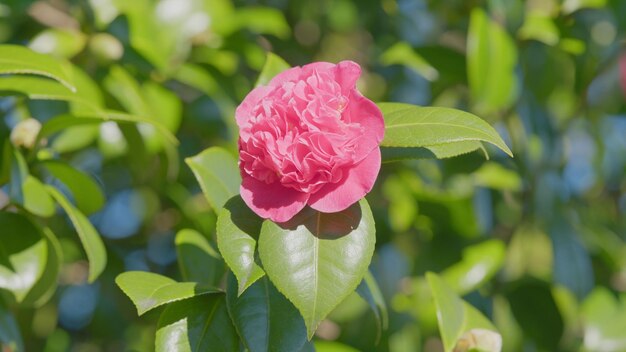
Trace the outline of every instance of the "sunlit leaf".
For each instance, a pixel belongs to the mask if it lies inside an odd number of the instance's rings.
[[[566,14],[570,14],[578,10],[586,8],[602,8],[606,6],[608,0],[563,0],[562,11]]]
[[[49,28],[37,34],[29,43],[29,48],[37,52],[44,54],[49,54],[59,58],[63,58],[68,59],[73,57],[84,49],[87,39],[86,35],[76,30],[53,28]]]
[[[243,294],[239,295],[237,282],[231,274],[228,281],[226,300],[229,312],[235,326],[246,348],[251,352],[284,351],[284,352],[297,351],[308,341],[304,322],[297,309],[280,293],[276,289],[267,278],[260,279],[248,288]]]
[[[213,285],[218,285],[225,273],[225,268],[221,257],[205,237],[197,231],[190,229],[183,229],[178,232],[176,236],[175,241],[178,258],[179,267],[184,280],[191,281]]]
[[[486,162],[478,170],[473,173],[473,176],[476,184],[485,187],[487,187],[499,190],[504,190],[517,191],[521,190],[522,185],[522,181],[518,173],[505,168],[501,165],[493,162]]]
[[[205,150],[199,154],[184,160],[193,172],[209,204],[217,211],[223,207],[227,200],[239,193],[239,187],[241,183],[241,178],[237,163],[234,157],[224,149],[217,147],[212,147]]]
[[[270,34],[282,39],[286,39],[290,36],[291,30],[282,11],[270,7],[250,6],[236,10],[235,19],[240,26],[260,34]]]
[[[0,287],[12,292],[18,302],[22,302],[45,272],[49,250],[46,240],[39,229],[26,217],[16,213],[0,212],[0,222],[2,226],[2,239],[0,243]]]
[[[55,292],[58,285],[58,278],[63,261],[63,255],[59,241],[49,228],[43,228],[43,232],[47,245],[47,255],[45,269],[40,279],[35,284],[25,297],[21,304],[30,306],[39,307],[48,302]]]
[[[107,260],[105,247],[99,234],[86,216],[67,200],[67,198],[56,189],[50,186],[46,186],[49,193],[65,211],[72,223],[78,235],[85,250],[89,264],[89,270],[88,281],[91,282],[95,281],[105,268]]]
[[[239,341],[237,334],[228,314],[224,294],[212,294],[204,295],[169,304],[160,317],[157,328],[155,346],[156,352],[189,352],[212,351],[238,351]]]
[[[504,243],[498,240],[490,240],[468,247],[463,252],[463,259],[458,263],[448,268],[442,272],[441,276],[451,287],[457,294],[462,295],[466,294],[478,288],[493,277],[500,269],[504,263],[505,255],[505,248]]]
[[[380,103],[379,105],[385,120],[385,136],[380,146],[387,147],[414,148],[419,147],[430,148],[434,146],[434,153],[439,152],[448,157],[451,150],[459,154],[463,152],[462,148],[467,148],[468,152],[476,149],[476,144],[466,142],[487,142],[496,146],[509,155],[513,156],[510,150],[498,134],[488,123],[472,114],[456,109],[433,107],[420,107],[408,104],[396,103]],[[438,146],[460,143],[453,149],[437,150]]]
[[[272,282],[298,309],[304,318],[309,338],[313,336],[320,322],[340,303],[354,291],[363,278],[373,255],[375,240],[374,219],[367,203],[364,199],[340,213],[322,213],[306,208],[287,223],[279,224],[269,221],[263,223],[259,240],[259,253],[264,269]]]
[[[332,341],[317,341],[314,343],[315,347],[315,351],[320,352],[358,352],[358,350],[352,347],[338,342]]]
[[[426,276],[434,298],[437,311],[437,316],[440,333],[443,341],[445,352],[451,352],[454,350],[465,351],[476,350],[494,352],[500,352],[502,344],[501,337],[491,322],[484,317],[477,309],[465,302],[455,294],[453,290],[440,278],[435,273],[427,273]]]
[[[219,213],[216,230],[218,246],[219,250],[227,264],[234,274],[238,282],[238,294],[240,295],[251,285],[265,274],[263,270],[259,265],[255,263],[255,251],[258,238],[263,220],[253,213],[240,197],[237,196],[230,199]]]
[[[116,283],[133,302],[137,309],[139,316],[150,310],[168,303],[182,300],[201,295],[212,293],[217,293],[222,292],[215,288],[200,285],[194,282],[179,282],[164,276],[154,273],[138,271],[128,271],[117,276]]]
[[[101,188],[90,176],[69,165],[59,161],[48,160],[42,163],[46,170],[53,176],[64,184],[71,192],[72,196],[77,208],[87,215],[91,214],[101,209],[105,202],[105,198]]]
[[[439,75],[438,71],[427,61],[410,47],[407,43],[403,42],[395,44],[384,52],[381,56],[380,60],[383,65],[391,65],[398,64],[407,66],[414,70],[425,78],[431,81],[437,79]]]
[[[37,53],[25,47],[17,45],[6,45],[0,45],[0,74],[33,74],[48,77],[57,80],[70,90],[73,91],[75,90],[71,77],[69,65],[68,63],[58,60],[48,55]]]
[[[618,300],[616,296],[607,289],[602,287],[596,287],[583,303],[582,308],[582,313],[584,324],[585,333],[584,338],[584,344],[588,351],[617,351],[626,350],[626,337],[623,335],[626,330],[626,296],[622,293]]]
[[[508,107],[515,99],[517,95],[517,81],[515,73],[515,67],[517,63],[517,51],[514,42],[503,27],[495,21],[490,19],[482,9],[475,7],[471,14],[468,35],[467,51],[468,79],[472,95],[476,108],[483,113],[492,113]]]

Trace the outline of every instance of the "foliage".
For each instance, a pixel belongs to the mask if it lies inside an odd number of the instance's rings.
[[[123,0],[56,1],[7,0],[0,4],[0,344],[2,351],[128,350],[151,351],[466,351],[470,350],[537,351],[621,351],[626,349],[626,228],[625,61],[626,5],[621,0],[583,1],[379,1]],[[358,88],[381,107],[387,128],[381,147],[384,163],[375,188],[367,197],[341,213],[323,214],[307,208],[288,223],[278,224],[256,217],[239,197],[240,174],[236,163],[237,137],[234,109],[249,91],[292,65],[348,59],[358,62],[365,70]]]

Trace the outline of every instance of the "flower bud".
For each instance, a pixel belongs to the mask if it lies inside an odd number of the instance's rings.
[[[464,334],[458,341],[453,351],[456,352],[467,352],[476,350],[488,352],[500,352],[502,348],[502,336],[496,332],[484,329],[471,329]]]
[[[15,126],[11,132],[10,137],[12,144],[16,147],[23,147],[29,149],[33,148],[36,141],[39,133],[41,129],[41,123],[37,120],[33,118],[29,118],[20,122]]]

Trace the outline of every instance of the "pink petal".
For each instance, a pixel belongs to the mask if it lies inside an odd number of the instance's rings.
[[[276,222],[284,222],[289,220],[296,214],[306,206],[309,195],[283,186],[277,182],[269,184],[259,181],[249,176],[244,175],[240,191],[241,196],[247,205],[258,215],[263,218],[268,218]]]
[[[268,86],[275,87],[282,85],[285,82],[293,82],[299,79],[302,72],[302,68],[298,66],[291,68],[286,70],[278,74],[272,78],[268,84]]]
[[[356,84],[361,75],[361,67],[356,63],[352,61],[347,60],[339,62],[336,66],[336,74],[335,72],[337,82],[338,82],[345,94],[356,87]]]
[[[381,164],[381,156],[379,148],[375,148],[365,159],[348,171],[346,178],[339,183],[326,185],[317,192],[311,195],[308,201],[308,205],[319,211],[329,213],[342,211],[362,198],[371,190],[376,180]]]
[[[384,136],[384,121],[382,113],[376,104],[364,97],[355,90],[351,95],[347,110],[344,114],[345,118],[349,117],[351,122],[358,122],[363,128],[362,136],[359,139],[360,143],[356,147],[355,161],[359,161],[368,156],[373,149],[378,147]]]
[[[236,121],[240,129],[247,125],[249,119],[253,117],[252,109],[256,106],[259,101],[270,93],[274,88],[267,86],[260,86],[255,88],[246,96],[242,102],[236,109],[235,113]]]

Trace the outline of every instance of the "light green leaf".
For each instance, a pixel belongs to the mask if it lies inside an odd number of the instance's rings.
[[[183,279],[187,281],[192,281],[214,285],[218,285],[225,273],[225,269],[223,261],[218,253],[204,236],[195,230],[189,229],[183,229],[178,232],[175,239],[176,248],[178,256],[178,262]]]
[[[239,8],[235,14],[235,20],[241,27],[250,29],[252,31],[261,34],[268,34],[273,35],[281,39],[285,39],[289,37],[291,33],[291,30],[282,11],[270,7],[252,6]]]
[[[488,162],[482,165],[478,170],[473,173],[473,177],[476,185],[492,188],[498,190],[504,190],[517,191],[521,190],[522,185],[522,181],[518,173],[512,170],[507,169],[498,163]]]
[[[77,30],[73,29],[49,28],[38,33],[30,42],[28,47],[36,52],[44,54],[49,54],[59,58],[69,59],[81,52],[84,48],[87,40],[87,36]]]
[[[0,74],[33,74],[48,77],[56,80],[72,91],[76,90],[73,84],[68,63],[63,61],[58,60],[48,55],[40,54],[33,51],[23,46],[15,45],[0,45]]]
[[[437,318],[440,332],[446,352],[452,352],[457,346],[459,350],[468,351],[473,349],[482,351],[497,352],[501,351],[502,340],[500,335],[495,328],[477,309],[465,302],[455,294],[453,290],[440,278],[435,273],[427,273],[426,277],[434,298],[437,311]]]
[[[185,161],[194,174],[209,204],[217,211],[223,207],[227,200],[239,193],[239,187],[241,183],[241,178],[237,162],[233,156],[224,149],[217,147],[212,147],[205,150],[199,154],[185,159]]]
[[[115,280],[117,284],[131,300],[136,307],[139,316],[150,310],[165,304],[186,299],[205,294],[223,292],[215,288],[202,286],[194,282],[177,282],[167,277],[153,273],[138,271],[129,271],[118,275]]]
[[[307,341],[306,327],[302,318],[297,310],[271,283],[267,278],[259,280],[249,287],[243,294],[239,295],[237,282],[233,275],[229,275],[226,298],[228,310],[235,326],[246,348],[251,352],[282,352],[299,351]]]
[[[454,157],[472,152],[479,149],[483,148],[481,142],[477,141],[463,141],[459,142],[455,142],[450,144],[434,145],[426,147],[381,147],[382,161],[384,163],[414,159],[432,159],[430,158],[442,159]]]
[[[50,186],[45,186],[50,194],[64,210],[68,216],[77,232],[86,253],[89,264],[89,269],[88,282],[94,282],[105,268],[107,260],[106,251],[104,245],[100,236],[87,217],[70,203],[62,193]]]
[[[382,64],[388,66],[397,64],[406,66],[412,69],[419,74],[430,81],[437,80],[439,73],[430,63],[411,48],[408,43],[403,42],[399,42],[390,47],[382,54],[380,59]]]
[[[570,14],[578,10],[585,8],[602,8],[606,6],[608,0],[565,0],[562,6],[562,10],[564,14]]]
[[[313,336],[320,322],[340,303],[356,289],[366,273],[373,254],[376,237],[373,217],[367,202],[363,199],[342,212],[332,213],[321,213],[307,207],[287,223],[279,225],[268,220],[263,223],[259,240],[259,253],[264,269],[272,282],[299,310],[305,321],[309,339]]]
[[[255,263],[255,252],[257,241],[261,228],[263,220],[253,213],[239,196],[235,196],[228,201],[219,213],[216,228],[218,248],[227,264],[234,274],[238,282],[238,294],[240,295],[251,285],[265,274],[262,268]]]
[[[517,78],[515,72],[515,67],[517,63],[517,51],[514,41],[500,24],[488,17],[483,10],[477,7],[471,13],[468,35],[467,54],[468,79],[472,96],[477,110],[485,114],[493,113],[506,108],[517,98]]]
[[[22,186],[23,190],[24,201],[23,205],[25,209],[36,215],[44,217],[49,217],[53,215],[55,210],[54,202],[44,187],[44,186],[39,180],[32,176],[28,175],[25,180]]]
[[[38,227],[31,223],[29,219],[22,215],[14,213],[0,212],[0,224],[2,224],[2,239],[0,243],[0,287],[12,292],[18,302],[22,302],[40,279],[46,270],[46,266],[49,253],[49,249],[46,241]]]
[[[330,341],[315,341],[314,345],[315,347],[315,351],[320,352],[358,352],[358,350],[352,347],[338,342]]]
[[[224,294],[212,294],[199,296],[170,304],[162,313],[158,323],[155,343],[157,352],[191,352],[214,351],[239,351],[239,339],[227,311]]]
[[[356,290],[357,293],[368,303],[376,318],[378,329],[377,341],[379,342],[382,331],[387,329],[388,325],[388,313],[386,303],[378,285],[373,275],[368,271]]]
[[[9,76],[7,77],[0,77],[0,95],[14,95],[17,93],[22,94],[31,99],[46,100],[58,100],[71,102],[74,105],[80,105],[83,110],[89,113],[100,113],[97,104],[82,96],[77,92],[68,90],[66,87],[56,81],[45,78],[29,76]]]
[[[56,178],[64,184],[71,192],[77,208],[87,215],[91,214],[97,211],[104,205],[105,199],[101,188],[90,176],[69,165],[59,161],[48,160],[42,163],[45,168]]]
[[[464,295],[478,288],[493,277],[502,267],[504,263],[506,247],[500,240],[490,240],[468,247],[463,252],[463,259],[459,262],[448,268],[440,275],[452,288],[458,295]]]
[[[461,154],[464,150],[469,151],[475,150],[476,144],[466,142],[487,142],[496,146],[512,157],[512,153],[498,134],[488,123],[474,115],[463,111],[449,108],[431,107],[420,107],[408,104],[396,103],[378,103],[385,120],[385,136],[380,146],[385,147],[395,147],[410,148],[417,147],[434,148],[433,153],[441,153],[444,157],[456,153]],[[460,143],[455,148],[437,149],[441,146],[453,144]]]
[[[270,82],[273,77],[282,72],[292,67],[281,58],[273,53],[269,52],[268,51],[266,61],[260,74],[255,85],[255,87],[266,85]]]
[[[55,292],[58,285],[58,278],[63,261],[63,255],[59,241],[49,228],[43,228],[43,233],[46,241],[48,250],[45,267],[45,271],[41,277],[27,294],[22,302],[22,304],[29,306],[39,307],[48,302]]]
[[[619,351],[626,350],[626,336],[623,335],[626,330],[626,296],[623,292],[618,300],[616,296],[607,289],[602,287],[596,287],[584,301],[581,308],[584,324],[585,335],[584,344],[588,351]]]
[[[172,145],[177,145],[178,141],[174,135],[165,127],[159,123],[151,119],[144,117],[110,110],[100,111],[96,113],[77,116],[71,115],[62,115],[51,119],[47,121],[43,125],[38,138],[42,138],[53,134],[69,127],[97,124],[104,122],[111,121],[118,123],[147,123],[153,125]]]
[[[519,38],[527,40],[531,39],[536,40],[548,45],[555,45],[559,42],[560,36],[559,29],[549,15],[541,11],[531,11],[526,13],[524,23],[517,33]]]
[[[13,315],[7,308],[2,300],[0,300],[0,346],[8,346],[8,351],[23,352],[24,350],[24,346],[17,322]]]

